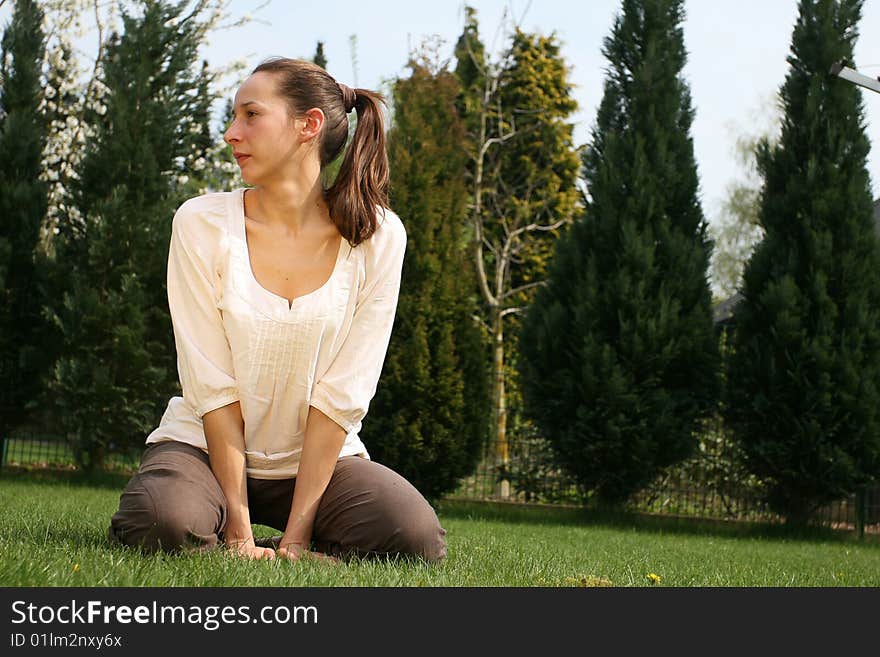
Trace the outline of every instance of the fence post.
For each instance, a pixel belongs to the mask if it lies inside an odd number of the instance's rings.
[[[867,503],[867,488],[863,486],[856,492],[856,530],[859,539],[864,539],[866,519]]]

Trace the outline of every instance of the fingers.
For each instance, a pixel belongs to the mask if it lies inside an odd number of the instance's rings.
[[[321,552],[307,552],[309,558],[312,558],[332,564],[337,564],[341,563],[339,559]]]
[[[252,558],[257,559],[270,559],[270,560],[275,558],[275,551],[271,548],[259,548],[255,547],[253,550],[253,554]]]
[[[275,558],[275,550],[271,548],[261,547],[255,546],[252,541],[244,541],[229,545],[229,551],[235,556],[255,560],[268,559],[270,560]]]
[[[308,550],[297,544],[293,543],[277,548],[255,546],[252,540],[234,543],[228,546],[230,552],[235,556],[255,560],[271,560],[277,557],[292,561],[296,561],[302,558],[312,559],[331,564],[340,564],[340,560],[324,553]]]
[[[277,555],[282,558],[285,558],[292,561],[295,561],[305,555],[306,551],[298,547],[294,547],[279,547],[277,551]]]
[[[273,559],[275,558],[275,551],[270,548],[247,547],[233,552],[235,554],[240,557],[247,558],[252,560]]]
[[[285,558],[292,561],[296,561],[300,559],[311,559],[320,561],[331,564],[339,564],[341,560],[320,552],[306,550],[299,547],[280,547],[277,552],[278,558]]]

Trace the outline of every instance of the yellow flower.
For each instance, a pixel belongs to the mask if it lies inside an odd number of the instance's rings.
[[[659,583],[661,581],[661,577],[658,575],[654,573],[650,573],[645,577],[653,584]]]
[[[78,562],[73,565],[73,572],[78,572],[80,569]]]

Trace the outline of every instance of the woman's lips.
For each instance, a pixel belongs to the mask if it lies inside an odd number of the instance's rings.
[[[250,155],[248,154],[235,154],[234,156],[239,165],[240,165],[250,157]]]

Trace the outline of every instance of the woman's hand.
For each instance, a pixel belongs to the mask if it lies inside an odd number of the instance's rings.
[[[338,564],[339,560],[324,553],[308,550],[306,546],[296,541],[286,542],[282,541],[277,549],[276,553],[279,558],[285,558],[292,561],[296,561],[302,558],[311,559],[315,559],[333,564]]]
[[[253,536],[246,538],[226,539],[227,548],[236,556],[252,559],[274,559],[276,552],[271,548],[255,546]]]

